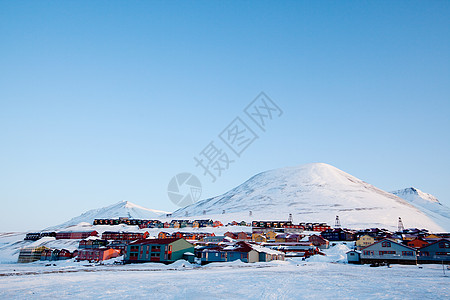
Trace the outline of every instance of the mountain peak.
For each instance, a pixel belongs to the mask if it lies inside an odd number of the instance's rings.
[[[439,200],[434,196],[430,194],[424,192],[414,187],[411,187],[400,190],[394,191],[392,193],[406,200],[413,200],[412,198],[416,197],[421,199],[421,200],[430,202],[434,203],[438,203],[440,204]]]
[[[84,222],[92,224],[94,219],[109,218],[116,219],[120,217],[125,217],[137,219],[156,219],[168,212],[146,208],[142,206],[133,203],[129,201],[124,200],[116,203],[112,205],[101,208],[95,209],[90,210],[64,223],[59,225],[51,228],[62,228],[75,225]]]
[[[240,185],[219,196],[203,200],[178,210],[171,214],[175,217],[187,216],[191,217],[207,215],[212,218],[219,218],[223,221],[242,220],[249,221],[256,220],[287,219],[291,213],[296,222],[326,222],[333,225],[336,215],[340,217],[341,223],[345,226],[354,228],[374,227],[396,229],[399,215],[409,227],[426,228],[433,231],[442,231],[443,228],[408,201],[373,186],[335,167],[325,163],[311,163],[299,166],[276,169],[260,173],[252,177]]]

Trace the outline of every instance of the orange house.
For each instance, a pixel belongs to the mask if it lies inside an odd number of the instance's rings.
[[[159,232],[158,237],[158,239],[162,239],[171,238],[171,234],[170,234],[166,232]]]
[[[214,221],[213,223],[213,227],[220,227],[224,225],[219,221]]]
[[[419,238],[417,238],[407,242],[407,245],[410,247],[417,248],[421,248],[429,244],[428,242],[423,240]]]
[[[83,249],[78,252],[78,255],[76,259],[79,261],[83,260],[96,261],[101,261],[106,260],[120,256],[120,250],[114,249]]]

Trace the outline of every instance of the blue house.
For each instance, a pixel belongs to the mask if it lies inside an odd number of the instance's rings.
[[[405,264],[417,264],[417,251],[416,249],[402,244],[390,239],[383,239],[373,244],[368,246],[361,249],[361,263],[378,263],[382,262],[386,263]]]
[[[227,262],[239,260],[243,262],[265,262],[273,260],[284,260],[285,254],[282,252],[257,245],[252,245],[244,241],[240,241],[232,245],[229,245],[225,247],[218,246],[218,247],[203,250],[201,256],[201,263],[205,264],[213,262]]]
[[[441,239],[419,249],[419,255],[418,259],[420,263],[439,263],[450,264],[450,240],[446,239]]]
[[[347,255],[347,260],[349,264],[360,264],[361,262],[361,252],[357,250],[351,250],[346,253]]]

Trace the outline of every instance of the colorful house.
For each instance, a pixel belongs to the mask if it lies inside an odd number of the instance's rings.
[[[237,239],[237,234],[233,232],[229,232],[229,231],[225,233],[224,236],[226,236],[232,239]]]
[[[99,232],[95,231],[85,231],[81,232],[69,231],[62,231],[60,232],[56,232],[55,238],[58,239],[85,239],[91,236],[97,236]]]
[[[360,264],[361,262],[361,256],[360,258],[361,252],[356,250],[351,250],[346,253],[347,255],[347,259],[348,263],[353,264]]]
[[[68,250],[64,249],[58,250],[60,249],[46,249],[41,253],[41,257],[40,260],[45,261],[45,260],[52,261],[56,261],[61,260],[70,259],[73,257],[72,253]]]
[[[242,231],[242,232],[237,233],[237,238],[238,240],[242,240],[244,241],[252,238],[250,237],[252,236],[248,236],[251,234]]]
[[[367,234],[366,234],[359,236],[356,241],[355,244],[359,250],[360,249],[366,247],[376,242],[375,238]]]
[[[170,263],[183,258],[183,254],[188,252],[190,253],[194,253],[194,247],[192,244],[181,238],[167,238],[165,239],[146,239],[133,242],[128,245],[125,252],[124,263],[131,263],[154,262]]]
[[[150,235],[147,231],[143,233],[141,232],[122,232],[116,231],[118,232],[110,231],[104,231],[102,235],[102,239],[105,240],[123,240],[130,241],[147,238]]]
[[[266,242],[267,240],[265,236],[261,234],[255,233],[253,233],[252,236],[252,241],[258,243]]]
[[[275,232],[271,230],[269,231],[267,231],[265,235],[265,236],[268,241],[274,241],[276,238],[278,234],[278,233]]]
[[[40,260],[43,251],[48,249],[50,249],[44,246],[40,246],[38,247],[27,247],[20,249],[18,260],[18,263],[26,263]]]
[[[336,228],[338,229],[328,229],[322,232],[321,231],[321,236],[326,239],[330,241],[352,241],[356,239],[356,236],[354,232],[346,229]]]
[[[109,248],[101,248],[99,249],[85,249],[79,250],[78,255],[75,259],[79,261],[86,260],[96,262],[106,260],[120,256],[120,250]]]
[[[96,238],[98,239],[89,239],[81,240],[79,243],[79,249],[98,249],[98,248],[106,246],[108,243],[108,242],[109,241],[100,239]]]
[[[240,260],[244,262],[260,262],[275,260],[284,260],[285,254],[279,251],[274,250],[260,246],[256,245],[251,245],[244,241],[240,241],[235,244],[224,247],[217,247],[203,250],[201,254],[201,263],[205,264],[213,262],[228,262],[233,261]]]
[[[418,259],[420,263],[437,263],[450,264],[450,239],[441,239],[423,247],[419,251],[419,255]]]
[[[220,227],[224,225],[219,221],[214,221],[212,226],[215,227]]]
[[[226,236],[206,236],[202,238],[202,241],[206,243],[219,243],[224,241],[225,237]]]
[[[322,249],[327,249],[329,246],[329,241],[326,239],[320,236],[316,235],[311,235],[308,239],[313,245],[318,247]]]
[[[273,241],[277,243],[282,243],[286,242],[288,234],[284,233],[277,233],[276,235],[275,233],[275,238],[273,239],[268,239],[267,234],[266,235],[267,242],[273,242]],[[272,234],[271,236],[273,236]]]
[[[389,239],[382,239],[382,240],[361,249],[361,263],[373,263],[378,262],[401,264],[417,264],[417,249],[401,244]]]
[[[170,233],[166,232],[159,232],[158,236],[158,240],[159,239],[171,238],[172,236]]]
[[[416,248],[420,248],[424,247],[429,244],[428,242],[420,238],[416,238],[412,240],[407,242],[407,245],[410,247]]]

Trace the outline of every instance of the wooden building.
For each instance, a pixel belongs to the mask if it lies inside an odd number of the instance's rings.
[[[164,239],[146,239],[133,242],[128,245],[127,246],[125,253],[124,263],[131,263],[154,262],[170,263],[183,258],[183,254],[188,253],[194,253],[194,247],[192,244],[181,238],[168,238]]]
[[[109,248],[102,248],[98,249],[82,249],[78,251],[78,255],[75,259],[79,261],[86,260],[93,262],[97,262],[101,261],[106,260],[120,256],[120,250]]]
[[[382,240],[361,249],[361,263],[384,263],[407,264],[417,264],[417,251],[416,249],[402,244],[389,239],[382,239]]]
[[[50,249],[44,246],[40,246],[38,247],[25,247],[21,249],[20,250],[18,259],[18,263],[27,263],[40,260],[43,251],[48,249]]]
[[[441,239],[419,249],[419,255],[418,259],[420,263],[435,263],[450,264],[450,239]]]

